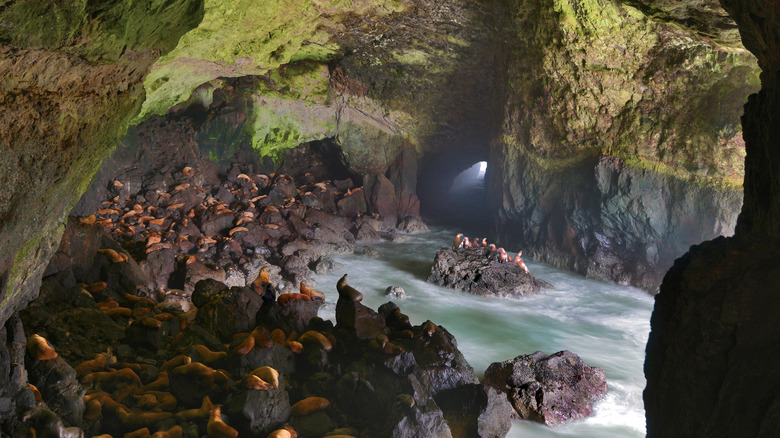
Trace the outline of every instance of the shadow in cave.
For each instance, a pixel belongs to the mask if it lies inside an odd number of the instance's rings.
[[[488,170],[486,162],[474,157],[464,160],[460,158],[459,163],[453,164],[450,159],[439,163],[433,163],[428,167],[429,174],[420,176],[425,183],[420,192],[422,213],[430,223],[442,226],[451,227],[469,236],[487,237],[490,229],[489,198],[488,188],[485,183],[485,177]]]

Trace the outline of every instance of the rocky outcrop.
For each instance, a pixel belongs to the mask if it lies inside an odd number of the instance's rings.
[[[543,289],[552,289],[553,285],[541,280],[526,272],[513,262],[500,262],[497,254],[492,254],[488,248],[466,248],[464,249],[443,249],[437,252],[427,280],[431,283],[460,290],[477,295],[510,298],[517,298],[525,295],[538,293]]]
[[[695,246],[677,261],[664,279],[652,318],[645,368],[648,384],[644,394],[647,416],[648,436],[710,436],[719,435],[772,436],[780,434],[777,361],[776,345],[779,335],[776,321],[778,272],[775,261],[780,255],[777,194],[780,180],[776,171],[780,159],[776,145],[778,125],[770,122],[780,115],[780,88],[778,82],[780,67],[779,13],[777,8],[766,8],[753,2],[724,0],[723,4],[737,23],[745,46],[755,54],[762,69],[762,90],[749,98],[742,120],[747,154],[745,165],[745,198],[734,238],[721,238]],[[677,383],[696,390],[681,392]]]
[[[604,397],[607,391],[607,381],[603,370],[583,363],[579,356],[568,351],[562,351],[549,356],[541,352],[521,356],[499,363],[492,363],[485,372],[484,384],[505,393],[520,418],[546,424],[552,426],[568,421],[583,418],[592,413],[592,403]]]
[[[780,343],[780,330],[775,322],[775,315],[780,306],[780,296],[777,292],[780,271],[776,262],[780,256],[780,240],[761,235],[739,236],[731,238],[720,238],[692,247],[690,252],[678,259],[665,278],[653,312],[645,366],[647,385],[644,395],[649,436],[681,437],[688,436],[738,435],[745,436],[772,436],[780,432],[780,422],[776,419],[779,405],[780,376],[775,365],[780,358],[776,350],[768,347]],[[696,390],[681,391],[685,387]]]
[[[0,286],[3,298],[0,308],[0,321],[4,321],[36,296],[43,270],[57,246],[67,214],[87,187],[103,159],[126,130],[130,120],[139,110],[144,96],[143,81],[149,67],[160,55],[160,50],[170,50],[181,35],[201,19],[200,1],[184,0],[167,3],[163,9],[135,3],[111,1],[74,8],[18,2],[6,5],[0,12],[0,40],[4,45],[0,51],[0,74],[4,79],[0,88],[0,148],[3,152],[0,168],[0,232],[4,245],[0,261]]]
[[[686,3],[685,8],[670,8],[667,2],[541,2],[511,8],[507,16],[530,25],[512,28],[516,49],[509,58],[507,73],[512,80],[506,89],[505,126],[492,146],[487,182],[497,214],[496,232],[502,245],[522,246],[535,258],[597,278],[635,285],[655,292],[666,269],[690,244],[722,234],[733,233],[744,166],[744,150],[739,119],[746,96],[758,89],[758,69],[754,58],[733,37],[733,23],[703,18],[723,15],[709,2]],[[693,31],[673,24],[692,9],[708,10],[687,20]],[[696,33],[708,26],[719,28],[704,38]],[[722,36],[718,44],[708,38],[713,34]],[[649,20],[642,12],[656,11]]]

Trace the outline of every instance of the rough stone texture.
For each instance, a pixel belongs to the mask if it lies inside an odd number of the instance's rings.
[[[510,30],[508,52],[505,127],[492,146],[487,183],[495,194],[491,203],[498,211],[496,230],[501,244],[523,246],[533,258],[598,278],[608,279],[656,291],[663,273],[690,244],[733,231],[745,156],[739,119],[745,97],[758,89],[758,70],[754,58],[738,45],[722,46],[672,23],[676,20],[659,13],[649,18],[627,4],[594,0],[579,0],[571,2],[541,1],[509,7],[508,18],[530,24]],[[619,193],[605,191],[599,176],[615,157],[622,163],[611,167]],[[684,211],[690,227],[678,227],[668,219]],[[663,193],[661,199],[641,193],[647,190]],[[724,211],[712,227],[712,211]],[[651,211],[647,218],[636,215],[636,209]],[[709,21],[726,32],[734,27]],[[674,14],[697,6],[688,2]],[[706,12],[692,21],[700,23]],[[710,2],[694,2],[709,7]]]
[[[470,384],[439,393],[435,399],[444,413],[446,422],[456,437],[504,438],[511,428],[511,420],[514,410],[504,393],[492,387],[481,384]]]
[[[780,268],[777,263],[780,258],[780,239],[759,235],[741,237],[720,238],[692,247],[690,252],[678,259],[665,278],[653,312],[645,366],[647,385],[644,395],[649,437],[738,436],[768,437],[780,434],[780,422],[777,417],[780,389],[780,373],[776,365],[780,359],[780,353],[771,346],[780,344],[780,328],[775,320],[780,307]]]
[[[65,217],[84,191],[117,138],[125,133],[129,121],[139,109],[144,93],[142,83],[148,68],[159,56],[160,52],[149,48],[169,50],[182,34],[200,19],[200,1],[183,0],[167,3],[163,11],[137,3],[113,1],[78,8],[50,6],[31,1],[16,2],[6,5],[0,13],[3,24],[0,39],[5,45],[0,50],[0,77],[4,78],[0,87],[0,149],[3,153],[0,168],[0,232],[4,245],[0,261],[0,322],[6,321],[10,315],[35,297],[43,270],[56,247],[64,228]]]
[[[524,272],[517,264],[510,262],[500,263],[496,255],[491,255],[488,249],[477,248],[467,249],[441,249],[436,255],[428,277],[426,281],[439,285],[453,288],[477,295],[515,298],[525,295],[538,293],[544,288],[553,288],[553,285]]]
[[[593,402],[603,397],[607,391],[607,381],[603,370],[583,363],[579,356],[568,351],[562,351],[549,356],[541,352],[520,356],[503,362],[491,364],[485,372],[484,383],[506,394],[520,418],[540,422],[551,426],[590,415]]]

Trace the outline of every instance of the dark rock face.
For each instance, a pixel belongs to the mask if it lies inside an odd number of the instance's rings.
[[[777,263],[780,258],[780,239],[754,235],[745,237],[721,238],[692,247],[690,252],[678,260],[665,278],[653,312],[645,366],[647,385],[644,395],[649,437],[729,436],[774,436],[780,434],[780,422],[777,418],[780,386],[780,374],[776,365],[780,359],[777,349],[769,347],[780,343],[780,328],[775,320],[780,305],[780,269]]]
[[[518,265],[512,262],[499,262],[497,256],[490,254],[490,250],[481,248],[443,249],[437,253],[427,281],[439,285],[449,287],[478,295],[516,298],[525,295],[538,293],[544,288],[553,288],[550,284],[524,272]]]
[[[448,425],[453,432],[453,436],[468,437],[476,436],[486,438],[490,437],[494,438],[506,436],[511,427],[511,418],[514,413],[514,409],[507,399],[506,394],[490,386],[481,384],[470,384],[446,391],[441,392],[434,398],[444,413]]]
[[[549,425],[554,425],[590,415],[593,402],[603,397],[607,391],[606,378],[602,369],[585,365],[577,355],[566,350],[548,356],[541,352],[519,356],[514,359],[490,365],[485,373],[484,383],[506,394],[520,418],[535,421]]]

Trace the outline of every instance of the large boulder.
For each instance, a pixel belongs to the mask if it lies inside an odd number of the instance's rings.
[[[527,273],[515,263],[509,262],[500,263],[498,257],[490,254],[489,250],[481,248],[465,248],[463,249],[442,249],[437,253],[427,281],[439,285],[448,287],[483,296],[495,296],[507,298],[515,298],[526,295],[539,293],[543,288],[552,289],[552,285]]]
[[[539,422],[552,426],[571,420],[585,417],[591,414],[593,402],[603,397],[607,391],[607,384],[604,372],[601,368],[587,366],[576,354],[566,351],[562,351],[549,356],[538,351],[529,355],[522,355],[510,360],[491,364],[486,371],[483,383],[505,393],[520,418]]]

